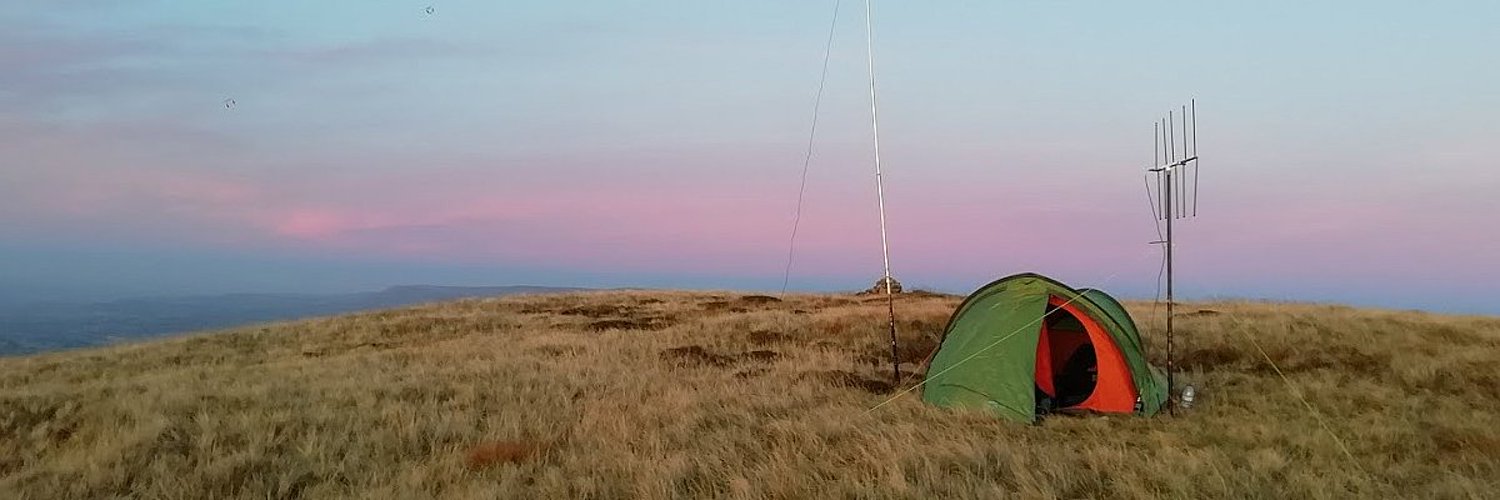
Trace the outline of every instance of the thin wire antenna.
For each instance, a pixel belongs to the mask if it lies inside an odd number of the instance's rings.
[[[814,150],[815,139],[818,126],[821,102],[826,85],[832,44],[834,40],[841,0],[835,0],[834,10],[824,51],[819,83],[816,91],[814,102],[808,140],[801,172],[801,177],[791,233],[789,240],[783,283],[780,293],[780,298],[785,298],[795,251],[795,243],[800,225],[810,163]]]
[[[1161,237],[1161,225],[1159,213],[1156,204],[1159,195],[1152,192],[1149,173],[1143,177],[1143,181],[1153,217],[1153,222],[1156,227],[1159,239]]]
[[[870,0],[865,0],[867,52],[867,64],[869,83],[872,132],[874,147],[874,162],[880,223],[884,276],[882,280],[887,298],[889,321],[889,329],[893,374],[893,385],[901,382],[894,303],[893,277],[890,270],[889,253],[883,192],[882,167],[880,157],[876,76],[874,63],[873,36],[873,14]]]
[[[1196,159],[1193,163],[1193,194],[1192,213],[1195,218],[1197,215],[1198,185],[1198,176],[1199,166],[1196,160],[1198,155],[1196,125],[1196,104],[1195,99],[1190,99],[1190,104],[1192,120],[1192,156]]]

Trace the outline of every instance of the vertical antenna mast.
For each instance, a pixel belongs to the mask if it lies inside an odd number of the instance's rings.
[[[894,309],[893,282],[890,267],[884,203],[878,128],[878,112],[873,47],[873,28],[871,0],[865,0],[867,45],[867,66],[869,77],[870,102],[874,148],[874,162],[881,235],[882,253],[884,276],[881,282],[885,289],[887,300],[889,319],[889,332],[893,372],[893,387],[900,384],[900,371]]]
[[[1174,178],[1172,167],[1164,167],[1167,187],[1166,196],[1168,200],[1166,211],[1165,250],[1166,267],[1165,271],[1166,279],[1167,321],[1166,325],[1167,339],[1167,364],[1168,386],[1167,396],[1169,414],[1175,414],[1175,407],[1172,403],[1174,387],[1174,352],[1173,339],[1174,295],[1173,288],[1174,282],[1173,253],[1173,223],[1176,201],[1172,194]],[[1164,165],[1170,165],[1175,156],[1175,149],[1170,146],[1172,141],[1170,131],[1172,125],[1169,111],[1168,130],[1163,132],[1168,134],[1169,151],[1168,162]]]
[[[1194,99],[1191,110],[1191,136],[1189,132],[1189,107],[1182,107],[1182,156],[1178,155],[1176,144],[1176,118],[1171,110],[1165,119],[1155,123],[1154,141],[1160,141],[1160,147],[1153,147],[1161,160],[1147,170],[1158,174],[1161,181],[1159,195],[1160,208],[1153,206],[1153,218],[1159,214],[1166,222],[1164,240],[1151,242],[1164,245],[1165,263],[1167,314],[1166,320],[1168,397],[1167,406],[1169,413],[1175,414],[1175,404],[1173,398],[1175,391],[1174,321],[1175,317],[1174,270],[1174,219],[1196,217],[1198,177],[1197,172],[1198,155],[1196,143],[1196,108]],[[1190,184],[1185,174],[1188,167],[1193,169],[1193,178]]]

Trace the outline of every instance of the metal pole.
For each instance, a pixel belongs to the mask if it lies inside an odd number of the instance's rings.
[[[1176,416],[1172,397],[1175,388],[1174,379],[1173,321],[1174,317],[1173,268],[1173,203],[1168,202],[1166,206],[1166,231],[1165,236],[1166,254],[1166,288],[1167,312],[1166,325],[1167,347],[1167,371],[1168,387],[1167,402],[1169,414]],[[1165,170],[1166,179],[1167,199],[1171,200],[1172,179],[1175,166],[1169,163]]]
[[[884,203],[878,128],[878,109],[876,95],[876,85],[873,48],[873,28],[871,0],[865,0],[867,45],[867,65],[869,76],[870,101],[874,147],[874,160],[880,223],[884,277],[882,281],[886,290],[889,318],[889,332],[893,372],[893,387],[901,382],[894,308],[894,300],[890,267]]]

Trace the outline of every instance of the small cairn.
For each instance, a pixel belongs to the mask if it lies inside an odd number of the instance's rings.
[[[876,281],[872,287],[858,293],[858,295],[884,295],[886,292],[886,283],[888,279],[891,293],[898,294],[903,292],[902,285],[893,277],[888,278],[882,278]]]

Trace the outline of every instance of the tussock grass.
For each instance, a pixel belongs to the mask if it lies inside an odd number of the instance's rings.
[[[1292,304],[1224,303],[1184,305],[1179,348],[1183,377],[1201,387],[1199,407],[1175,417],[1054,417],[1035,427],[1005,423],[977,413],[930,408],[910,393],[875,411],[868,410],[892,396],[882,300],[830,295],[796,295],[781,299],[728,293],[611,292],[473,300],[274,325],[99,349],[0,359],[0,498],[427,497],[576,498],[672,497],[831,498],[1023,497],[1028,498],[1208,498],[1489,497],[1500,484],[1500,319]],[[959,298],[925,295],[900,298],[903,370],[915,370],[931,349]],[[1249,340],[1255,340],[1351,450],[1350,461]],[[1160,308],[1132,303],[1154,358],[1161,362]]]

